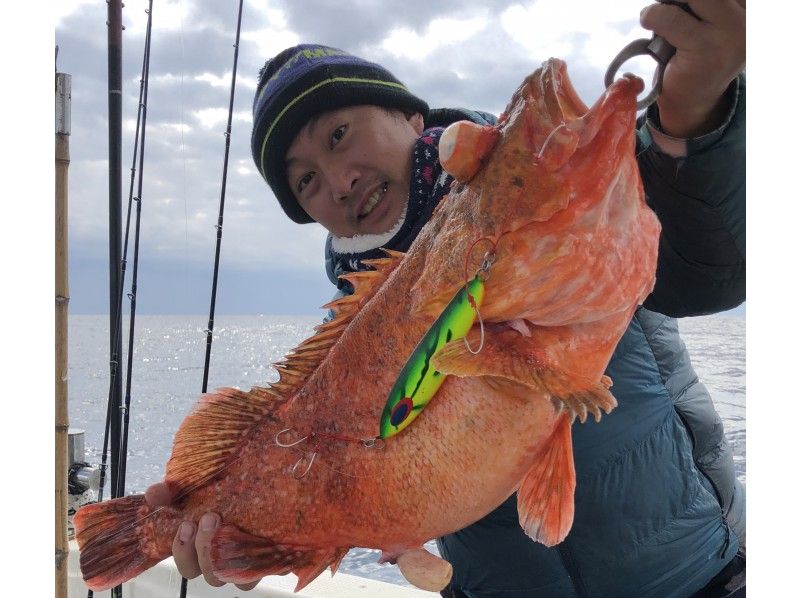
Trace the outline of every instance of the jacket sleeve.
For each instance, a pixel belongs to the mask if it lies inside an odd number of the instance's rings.
[[[724,123],[717,130],[695,139],[674,139],[659,130],[658,109],[654,104],[640,120],[636,150],[647,202],[657,215],[662,225],[655,288],[643,304],[647,309],[674,317],[693,316],[714,313],[735,307],[745,301],[745,77],[740,75],[727,91],[730,109]]]

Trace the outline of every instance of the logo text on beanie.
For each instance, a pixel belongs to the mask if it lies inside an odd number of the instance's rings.
[[[324,56],[347,55],[347,53],[343,51],[332,48],[324,47],[312,49],[305,49],[301,52],[305,57],[310,59],[324,57]]]
[[[316,48],[307,48],[300,51],[295,54],[284,63],[272,76],[267,83],[276,79],[287,69],[291,68],[296,62],[302,58],[313,60],[330,56],[345,56],[349,53],[333,48],[325,47],[318,47]]]

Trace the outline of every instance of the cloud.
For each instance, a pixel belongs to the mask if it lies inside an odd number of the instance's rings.
[[[262,63],[285,48],[295,45],[301,42],[299,35],[289,27],[287,12],[280,7],[276,7],[270,2],[248,3],[247,10],[251,17],[248,27],[245,27],[241,35],[242,40],[248,42],[253,55],[261,58],[255,61]]]
[[[621,0],[611,3],[587,2],[583,0],[539,0],[526,4],[513,4],[500,13],[499,21],[512,40],[536,56],[556,56],[570,60],[576,58],[599,69],[605,70],[615,52],[637,37],[645,36],[638,23],[638,12],[647,4],[641,0]]]
[[[228,117],[228,108],[214,107],[216,108],[205,108],[192,111],[192,116],[199,121],[201,126],[207,129],[212,129],[221,125],[226,125]],[[250,111],[241,111],[239,112],[234,112],[232,116],[232,121],[236,120],[248,123],[252,123],[252,115]]]
[[[60,0],[52,4],[52,9],[57,27],[61,25],[66,18],[83,9],[88,4],[96,3],[95,0]]]
[[[180,32],[186,27],[195,27],[199,20],[198,16],[199,6],[191,0],[159,0],[153,2],[153,23],[158,23],[159,32]],[[126,7],[123,11],[124,24],[126,33],[131,36],[144,36],[146,32],[147,20],[148,15],[146,10],[150,4],[145,0],[136,0],[132,2],[127,0]]]
[[[337,46],[385,65],[432,106],[461,106],[499,113],[525,75],[554,53],[567,60],[574,84],[588,103],[602,91],[603,70],[625,41],[648,34],[636,30],[638,11],[646,3],[625,1],[602,6],[571,0],[526,2],[498,1],[490,4],[476,0],[407,1],[359,0],[349,3],[320,0],[248,0],[244,6],[228,171],[223,236],[223,254],[226,267],[244,271],[295,272],[325,281],[323,262],[324,231],[320,226],[291,224],[254,167],[250,153],[251,105],[258,72],[264,61],[286,47],[308,40]],[[193,269],[205,267],[212,261],[220,196],[236,22],[236,3],[174,0],[154,5],[144,164],[135,167],[143,173],[141,238],[143,258],[163,269],[168,264],[192,264]],[[77,262],[104,256],[108,221],[106,4],[99,2],[63,2],[57,14],[56,41],[60,45],[58,69],[73,75],[70,183],[71,254]],[[146,18],[144,0],[130,0],[122,11],[126,29],[123,35],[123,206],[127,207]]]
[[[487,28],[488,22],[485,11],[481,11],[483,14],[461,19],[449,18],[439,18],[431,21],[422,36],[409,27],[394,28],[380,44],[395,57],[401,57],[419,60],[427,57],[440,48],[468,40]]]

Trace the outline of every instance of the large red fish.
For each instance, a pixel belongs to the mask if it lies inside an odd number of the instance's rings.
[[[572,525],[575,478],[570,429],[573,419],[608,412],[616,405],[603,372],[634,311],[653,288],[659,224],[645,203],[634,151],[635,102],[643,82],[627,76],[615,82],[589,110],[571,87],[563,61],[552,59],[525,79],[494,128],[459,122],[444,134],[439,147],[443,166],[458,179],[406,255],[394,254],[373,263],[376,271],[347,275],[357,291],[332,305],[337,315],[278,365],[279,383],[247,392],[226,388],[204,396],[177,432],[164,480],[177,498],[169,507],[153,510],[137,495],[83,507],[75,517],[83,575],[89,587],[100,591],[126,581],[170,555],[172,540],[180,523],[214,510],[222,517],[212,545],[213,573],[221,580],[242,583],[267,575],[294,572],[301,589],[329,566],[334,570],[350,547],[371,547],[396,555],[475,522],[517,491],[520,523],[531,538],[550,546],[563,540]],[[376,443],[386,399],[412,351],[447,305],[484,264],[484,294],[478,317],[466,339],[451,340],[425,364],[448,376],[430,403],[404,431]]]

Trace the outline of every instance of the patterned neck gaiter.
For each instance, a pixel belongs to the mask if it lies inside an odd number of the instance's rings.
[[[402,252],[406,252],[442,198],[447,193],[453,178],[441,169],[438,158],[438,143],[444,129],[440,126],[425,130],[415,143],[413,159],[413,170],[408,204],[402,224],[397,232],[387,241],[381,242],[379,246],[362,251],[352,252],[340,252],[334,249],[335,243],[330,233],[325,243],[327,276],[340,288],[349,287],[349,283],[336,279],[339,275],[349,272],[365,270],[362,260],[386,257],[381,248],[386,248]]]

